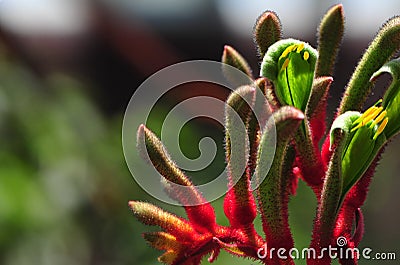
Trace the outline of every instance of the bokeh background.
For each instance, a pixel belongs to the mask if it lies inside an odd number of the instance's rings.
[[[169,210],[183,215],[182,209],[161,203],[147,195],[132,178],[123,158],[121,139],[121,128],[124,111],[132,94],[147,77],[166,66],[187,60],[204,59],[219,61],[225,44],[229,44],[244,54],[257,74],[259,62],[252,39],[252,27],[259,14],[268,9],[276,11],[281,18],[285,37],[301,38],[315,45],[317,27],[322,14],[337,1],[304,0],[300,1],[217,0],[0,0],[0,239],[0,265],[54,265],[157,264],[156,257],[162,253],[152,249],[146,245],[140,234],[153,228],[145,227],[134,219],[127,206],[128,200],[143,200],[153,202]],[[400,208],[398,204],[400,139],[396,139],[387,148],[372,184],[368,199],[363,209],[366,221],[366,233],[361,247],[370,247],[376,252],[395,252],[400,260],[400,235]],[[400,13],[400,2],[396,0],[343,0],[346,17],[346,32],[335,75],[335,82],[331,90],[329,110],[331,118],[346,83],[358,60],[380,26],[389,18]],[[198,141],[205,136],[211,136],[219,148],[212,166],[197,174],[197,178],[209,176],[223,168],[223,127],[210,119],[197,119],[186,126],[180,137],[182,151],[189,157],[199,157]],[[297,246],[304,247],[308,245],[316,203],[309,188],[300,182],[298,193],[290,202],[290,219]],[[195,94],[212,95],[223,100],[227,95],[227,90],[210,91],[207,87],[202,90],[178,90],[170,95],[151,118],[148,125],[158,133],[169,107]],[[237,259],[223,253],[214,264],[257,264],[248,260]],[[387,80],[378,82],[370,103],[381,96]],[[219,223],[226,224],[220,200],[215,202]],[[363,261],[359,264],[398,264],[398,261]]]

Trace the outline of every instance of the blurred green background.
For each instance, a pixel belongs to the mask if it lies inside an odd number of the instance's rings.
[[[0,265],[104,264],[157,264],[156,258],[162,253],[147,246],[141,236],[141,232],[153,230],[134,220],[127,205],[128,200],[143,200],[152,202],[178,214],[185,215],[181,208],[164,204],[147,195],[132,178],[123,158],[121,139],[121,128],[124,111],[131,96],[140,83],[159,69],[174,63],[191,59],[207,59],[219,61],[224,44],[230,44],[247,57],[256,73],[259,66],[251,36],[252,25],[258,14],[267,9],[275,10],[281,17],[286,36],[301,38],[315,45],[315,32],[321,16],[336,1],[293,1],[289,10],[287,1],[225,1],[135,0],[131,1],[1,0],[0,6]],[[376,252],[395,252],[399,256],[400,241],[398,193],[400,168],[399,157],[400,139],[396,139],[387,148],[372,184],[364,209],[367,231],[360,247],[370,247]],[[387,18],[400,13],[400,4],[396,1],[343,1],[347,18],[347,30],[336,72],[329,111],[332,116],[344,87],[357,61],[378,28]],[[220,171],[223,166],[223,127],[207,119],[199,119],[190,123],[181,133],[180,141],[183,152],[190,158],[199,156],[198,141],[205,136],[211,136],[219,147],[214,163],[202,172],[194,174],[199,180]],[[297,194],[290,202],[290,220],[297,247],[308,246],[316,204],[310,189],[301,182]],[[170,94],[165,104],[156,109],[149,122],[150,127],[159,132],[163,119],[171,106],[200,92],[179,90]],[[216,264],[258,264],[222,253]],[[215,91],[199,88],[202,94],[224,99],[227,95],[227,90]],[[228,224],[222,213],[222,200],[215,201],[219,224]],[[387,82],[379,81],[370,102],[381,96]],[[363,261],[359,264],[398,264],[398,261]]]

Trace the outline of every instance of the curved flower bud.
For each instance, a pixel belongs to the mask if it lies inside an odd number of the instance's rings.
[[[314,76],[315,67],[318,55],[317,51],[308,44],[299,40],[291,39],[285,39],[277,42],[270,46],[265,55],[261,67],[261,76],[269,78],[274,84],[277,97],[282,105],[288,105],[296,107],[304,112],[311,92]]]
[[[247,80],[240,76],[238,77],[236,72],[234,71],[226,65],[232,66],[246,74],[249,78],[253,79],[252,71],[248,63],[244,57],[237,51],[232,47],[228,45],[225,45],[221,61],[222,61],[223,65],[222,67],[223,73],[229,82],[233,85],[244,85]]]
[[[162,143],[152,131],[148,129],[145,125],[140,125],[138,131],[137,136],[138,148],[141,154],[144,159],[149,159],[156,169],[163,177],[162,182],[167,193],[170,197],[182,203],[185,207],[189,220],[196,229],[198,231],[206,232],[207,231],[213,231],[216,225],[216,219],[213,207],[205,199],[193,184],[189,178],[184,174],[170,157],[166,149]],[[182,186],[187,187],[184,193],[179,187]],[[178,184],[179,186],[170,185],[170,182]],[[197,205],[189,206],[194,203]]]
[[[258,158],[256,170],[256,179],[260,184],[257,190],[257,194],[263,227],[264,232],[268,241],[268,247],[286,248],[288,250],[292,248],[294,244],[288,222],[287,190],[290,174],[283,174],[288,166],[286,160],[289,143],[298,128],[304,119],[304,114],[295,108],[286,106],[281,108],[273,114],[273,118],[268,121],[261,137],[258,153]],[[269,148],[274,139],[272,131],[276,129],[277,146],[275,152]],[[273,161],[270,169],[267,164],[265,158],[273,155]],[[276,261],[280,258],[274,254],[270,264],[281,264]],[[287,260],[287,264],[293,264],[291,260]]]
[[[387,136],[387,140],[397,134],[400,130],[400,68],[400,59],[396,59],[391,61],[386,64],[376,72],[372,76],[371,80],[374,80],[382,74],[385,73],[389,73],[392,77],[392,81],[390,86],[385,94],[382,102],[382,106],[385,110],[387,119],[393,122],[388,122],[385,129],[383,133]]]
[[[343,183],[341,197],[339,208],[347,193],[362,176],[369,167],[386,141],[386,136],[382,133],[384,130],[388,122],[388,117],[386,117],[386,111],[376,105],[370,108],[362,114],[358,112],[349,111],[341,115],[333,122],[330,135],[331,145],[336,140],[333,132],[337,129],[342,129],[345,134],[345,143],[342,155],[341,170]]]

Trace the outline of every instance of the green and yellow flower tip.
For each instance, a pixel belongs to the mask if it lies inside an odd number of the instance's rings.
[[[369,125],[369,129],[373,129],[374,131],[373,140],[377,140],[375,139],[383,132],[386,127],[388,123],[389,119],[387,116],[387,111],[381,106],[377,105],[381,104],[382,100],[379,100],[375,105],[371,107],[362,114],[358,119],[353,122],[354,127],[350,131],[353,132],[359,128],[363,127],[361,126]]]
[[[276,94],[279,100],[282,105],[288,105],[296,107],[304,112],[311,92],[314,76],[315,67],[318,55],[317,51],[308,44],[299,40],[291,39],[285,39],[277,42],[269,47],[264,57],[261,67],[261,76],[266,77],[274,83]]]
[[[384,73],[389,73],[392,78],[391,83],[389,87],[385,93],[382,102],[382,106],[386,112],[386,116],[389,120],[389,122],[386,126],[384,133],[387,138],[389,139],[396,135],[400,132],[400,69],[400,57],[389,62],[384,65],[376,72],[375,72],[371,78],[371,81],[373,81]]]
[[[385,134],[385,130],[390,121],[386,111],[382,105],[381,107],[382,100],[379,100],[376,104],[368,109],[363,113],[352,111],[346,112],[335,119],[331,129],[331,146],[334,139],[333,131],[338,128],[342,129],[345,132],[346,136],[345,144],[341,158],[341,173],[343,182],[342,201],[347,193],[355,183],[359,180],[369,167],[379,152],[383,145],[387,142],[387,138]]]

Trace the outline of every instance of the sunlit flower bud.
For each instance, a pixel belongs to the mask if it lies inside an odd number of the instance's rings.
[[[310,95],[313,82],[316,62],[318,55],[317,51],[308,44],[294,39],[285,39],[277,42],[270,46],[265,55],[261,67],[261,75],[270,79],[274,84],[277,97],[282,105],[290,105],[296,107],[304,112]]]
[[[387,114],[383,107],[377,106],[380,102],[373,106],[361,114],[360,112],[349,111],[339,116],[334,122],[331,129],[331,144],[334,140],[334,136],[332,132],[336,129],[341,128],[345,133],[346,141],[341,158],[341,167],[343,187],[341,198],[343,200],[346,194],[363,175],[369,167],[376,156],[378,155],[379,151],[386,141],[386,137],[383,133],[389,121]]]

